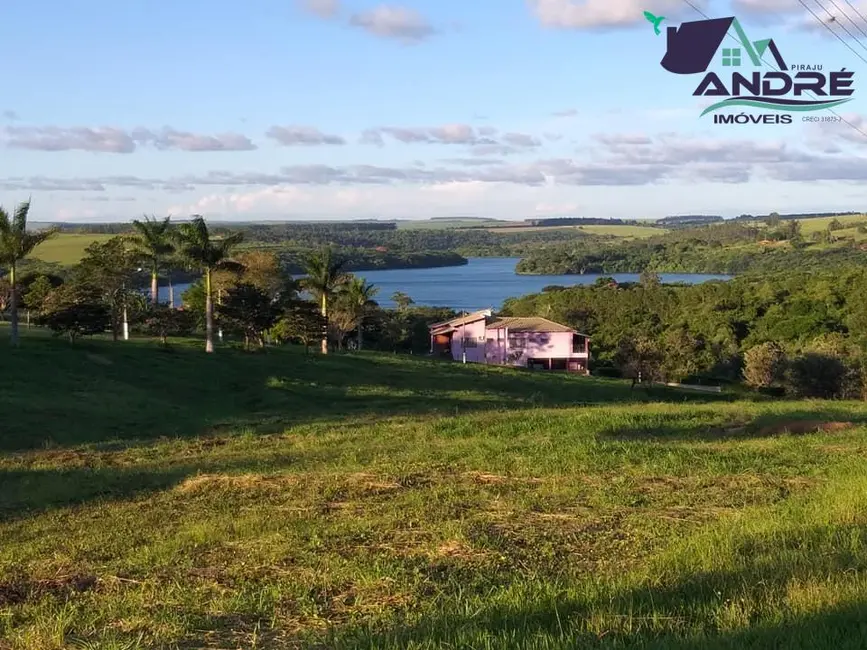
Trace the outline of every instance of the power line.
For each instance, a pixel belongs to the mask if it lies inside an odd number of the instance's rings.
[[[830,31],[831,31],[837,35],[843,43],[866,63],[867,61],[858,53],[846,43],[846,41],[835,32],[832,29],[829,23],[834,21],[838,26],[845,31],[847,35],[851,38],[863,48],[865,47],[852,32],[833,15],[819,0],[815,0],[817,5],[827,13],[829,17],[829,21],[827,22],[820,19],[816,16],[819,21]],[[834,2],[834,0],[829,1],[839,10],[839,7]],[[806,7],[803,2],[800,3]]]
[[[802,0],[798,0],[803,7],[808,10],[818,23],[824,27],[831,33],[865,64],[867,64],[867,60],[846,41],[838,32],[834,30],[824,21]],[[852,37],[851,33],[841,24],[840,26]],[[824,8],[818,0],[815,0],[819,7]],[[833,15],[825,9],[825,10],[833,19]]]
[[[844,123],[867,139],[867,133],[862,129],[845,118],[844,118],[832,108],[826,108],[822,110],[827,110],[840,119]],[[700,15],[707,20],[711,18],[689,0],[682,0]],[[762,58],[759,61],[774,71],[779,72],[779,70],[772,64],[770,64]],[[816,95],[810,91],[806,91],[808,95],[813,99],[817,99]],[[740,41],[735,37],[729,33],[726,35],[739,43]],[[841,37],[832,31],[839,39]],[[807,6],[800,0],[802,5]],[[843,41],[848,46],[848,44]]]
[[[862,22],[867,23],[867,19],[858,9],[850,0],[845,0],[846,4],[861,18]],[[862,33],[865,33],[865,37],[867,35],[862,28]]]
[[[867,33],[862,27],[857,24],[855,20],[850,17],[848,13],[843,10],[834,0],[829,0],[834,7],[839,11],[841,15],[845,16],[850,23],[864,36],[867,37]],[[863,48],[867,51],[867,46],[865,46],[856,36],[856,41]]]

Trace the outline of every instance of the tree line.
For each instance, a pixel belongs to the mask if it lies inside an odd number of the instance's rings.
[[[764,226],[736,221],[696,228],[682,229],[640,240],[609,242],[594,240],[571,242],[534,250],[517,265],[517,272],[529,274],[638,273],[644,270],[675,273],[711,273],[734,274],[750,272],[775,272],[794,267],[817,269],[831,265],[867,263],[867,251],[863,244],[853,239],[842,240],[837,233],[844,228],[839,221],[830,223],[828,227],[807,237],[803,236],[800,222],[771,216]],[[849,225],[862,232],[867,230],[866,223]]]
[[[0,208],[0,310],[10,313],[12,345],[19,345],[19,306],[35,316],[34,322],[74,341],[80,337],[110,331],[114,340],[128,339],[131,331],[157,337],[166,345],[169,338],[203,333],[206,352],[214,352],[215,338],[222,341],[225,334],[243,339],[246,347],[291,341],[308,347],[317,341],[322,352],[345,347],[363,348],[368,334],[371,348],[411,352],[427,348],[427,324],[454,316],[452,310],[415,307],[408,296],[395,294],[399,310],[384,310],[374,301],[379,289],[347,271],[353,261],[326,247],[309,252],[303,259],[305,278],[294,279],[279,256],[272,251],[243,248],[244,233],[223,228],[212,230],[201,215],[183,223],[149,217],[132,221],[120,235],[89,245],[79,263],[63,273],[42,272],[39,266],[22,274],[17,270],[34,249],[58,232],[55,227],[31,233],[26,227],[30,203],[21,204],[11,215]],[[160,303],[161,280],[171,284],[172,271],[199,274],[199,279],[182,295],[182,306],[175,309],[171,290],[169,304]]]
[[[515,316],[539,315],[567,324],[591,336],[591,370],[594,374],[657,381],[713,384],[743,382],[772,393],[822,397],[860,397],[867,387],[867,268],[853,265],[816,270],[794,269],[765,276],[753,275],[695,285],[664,285],[655,273],[645,272],[638,283],[617,283],[611,278],[600,278],[595,285],[572,287],[547,287],[542,293],[507,300],[502,313]],[[770,370],[762,370],[762,364],[770,365]]]

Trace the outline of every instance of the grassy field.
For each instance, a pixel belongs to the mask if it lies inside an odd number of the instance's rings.
[[[815,232],[826,230],[829,224],[836,219],[843,225],[850,224],[854,224],[867,221],[867,215],[846,215],[835,217],[826,217],[807,219],[800,219],[802,234],[808,236]],[[835,233],[839,235],[847,231],[840,230]]]
[[[270,648],[376,649],[493,648],[650,648],[673,650],[768,648],[862,648],[867,634],[867,428],[867,405],[856,403],[733,401],[731,396],[691,396],[667,390],[648,394],[620,382],[445,363],[417,358],[370,354],[317,357],[288,349],[249,354],[222,348],[212,358],[185,344],[164,351],[147,342],[69,344],[36,336],[0,361],[0,647],[17,649]]]
[[[421,229],[430,230],[436,230],[458,228],[479,227],[500,224],[507,224],[510,222],[496,219],[468,218],[462,219],[457,218],[453,219],[421,220],[413,220],[399,221],[397,225],[399,230],[417,230]]]
[[[66,265],[72,265],[78,263],[84,255],[84,250],[92,243],[96,241],[106,241],[113,236],[108,234],[83,234],[61,233],[37,247],[31,257],[47,262],[51,262]]]
[[[589,234],[613,236],[629,239],[645,238],[666,233],[667,229],[648,226],[618,225],[594,225],[572,226],[514,226],[504,225],[502,226],[492,226],[489,231],[496,233],[536,232],[541,231],[573,230],[578,229]]]

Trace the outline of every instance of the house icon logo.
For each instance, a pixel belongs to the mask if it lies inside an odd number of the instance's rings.
[[[685,22],[678,27],[668,26],[666,30],[666,51],[659,65],[667,72],[678,75],[704,75],[692,96],[720,99],[702,111],[701,116],[726,108],[745,107],[781,112],[800,112],[824,110],[852,101],[854,72],[844,68],[827,73],[823,72],[823,65],[811,62],[788,65],[774,39],[750,40],[738,19],[731,16]],[[751,115],[743,113],[736,115],[714,115],[714,122],[740,124],[756,123],[775,124],[791,124],[791,116],[775,114]],[[666,18],[644,11],[644,16],[653,27],[654,34],[661,35],[660,25]]]
[[[762,58],[766,52],[772,55],[778,68],[783,71],[788,69],[773,39],[765,39],[751,43],[736,17],[729,17],[682,23],[679,28],[671,26],[667,27],[667,49],[660,65],[669,72],[676,74],[693,74],[707,72],[717,53],[721,50],[721,62],[723,67],[741,67],[743,63],[758,69],[762,67]],[[740,47],[721,47],[731,30],[736,39],[733,44]]]

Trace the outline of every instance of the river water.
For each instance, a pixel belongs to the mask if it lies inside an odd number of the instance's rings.
[[[417,305],[449,307],[456,310],[499,309],[506,298],[540,292],[545,287],[551,285],[569,286],[591,284],[599,277],[610,276],[621,282],[635,282],[639,280],[639,274],[596,274],[574,275],[518,275],[514,270],[520,258],[469,258],[469,264],[464,266],[424,269],[363,271],[354,274],[379,287],[377,302],[384,307],[394,307],[391,295],[398,291],[408,294]],[[695,284],[713,280],[728,280],[731,276],[700,274],[659,274],[662,282]],[[177,285],[175,289],[175,303],[180,305],[181,293],[190,285]],[[160,286],[161,299],[168,302],[168,289]]]

